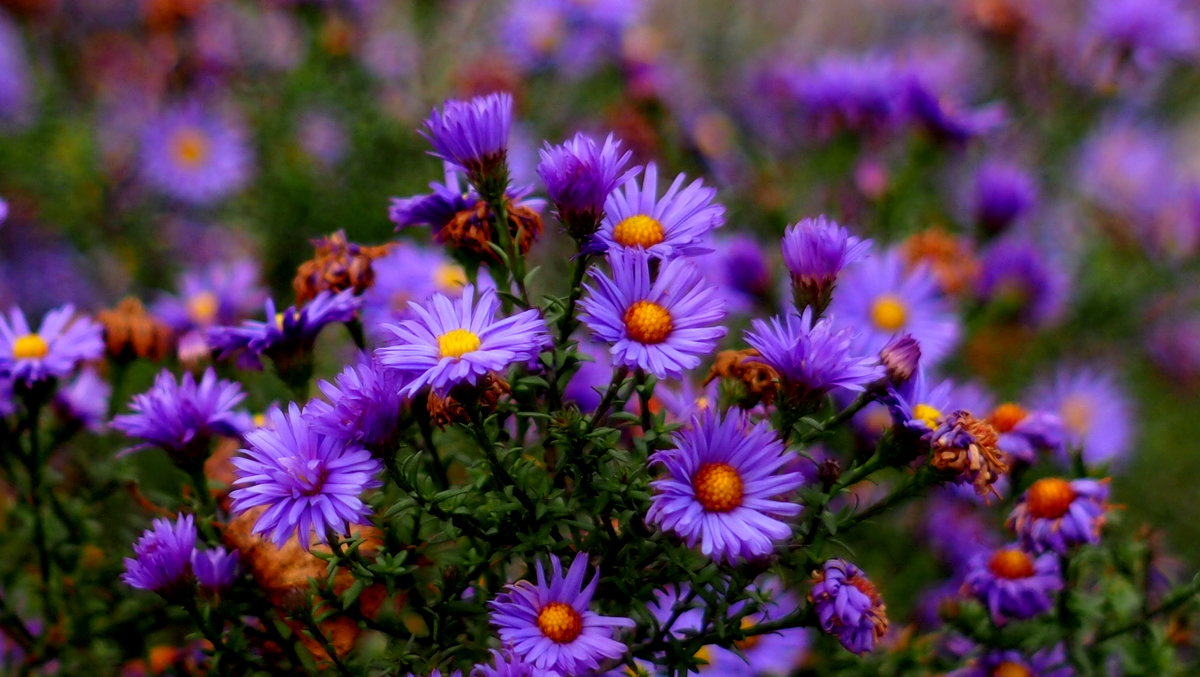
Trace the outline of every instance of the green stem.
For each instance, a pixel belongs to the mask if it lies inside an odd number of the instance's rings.
[[[1099,632],[1093,640],[1093,644],[1110,640],[1126,633],[1146,627],[1153,618],[1168,613],[1185,605],[1200,594],[1200,577],[1197,577],[1188,585],[1175,591],[1156,606],[1148,610],[1135,619],[1107,630]]]
[[[34,521],[34,542],[38,554],[39,568],[42,582],[41,591],[43,607],[47,622],[53,624],[57,617],[52,592],[53,572],[46,532],[42,501],[43,487],[43,461],[40,443],[40,416],[42,408],[41,400],[29,402],[28,417],[28,428],[30,439],[30,449],[26,461],[30,479],[30,500]]]
[[[533,515],[536,509],[532,500],[515,480],[496,453],[496,445],[488,434],[481,418],[477,407],[471,405],[468,409],[473,431],[478,444],[484,452],[493,470],[494,478],[499,480],[498,490],[503,494],[505,486],[512,487],[513,495],[521,504],[528,514]]]

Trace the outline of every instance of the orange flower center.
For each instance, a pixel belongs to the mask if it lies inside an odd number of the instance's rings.
[[[1016,403],[1006,402],[996,407],[990,415],[989,421],[996,430],[1001,433],[1008,433],[1027,417],[1028,413],[1025,409]]]
[[[669,337],[673,329],[673,321],[670,312],[665,308],[655,303],[645,300],[636,302],[628,307],[623,317],[629,337],[637,342],[645,344],[656,344],[661,343]]]
[[[1037,518],[1057,519],[1065,515],[1076,496],[1075,492],[1068,481],[1054,477],[1041,479],[1033,483],[1027,492],[1027,507],[1030,514]]]
[[[660,243],[665,239],[663,226],[659,221],[647,215],[639,214],[624,219],[614,227],[613,238],[616,242],[625,247],[638,247],[647,248]]]
[[[219,301],[216,295],[210,291],[202,291],[189,298],[187,306],[187,311],[190,318],[198,325],[208,325],[212,323],[216,317],[219,307]]]
[[[437,338],[441,357],[459,358],[466,354],[479,349],[481,345],[481,338],[467,329],[460,328],[444,333]]]
[[[1033,677],[1033,673],[1028,668],[1021,664],[1009,661],[1005,661],[996,666],[991,673],[991,677]]]
[[[1093,413],[1093,404],[1086,396],[1076,395],[1066,399],[1060,406],[1060,415],[1065,425],[1074,432],[1081,435],[1086,433],[1091,425]]]
[[[200,130],[188,128],[180,131],[174,136],[173,149],[178,162],[186,167],[193,168],[203,163],[207,157],[209,152],[208,140]]]
[[[49,351],[49,347],[47,343],[40,335],[31,333],[18,337],[12,345],[13,359],[40,359],[45,357]]]
[[[1017,548],[999,549],[987,564],[992,573],[1000,578],[1011,579],[1027,578],[1035,573],[1034,563],[1028,554]]]
[[[872,305],[870,313],[872,321],[881,331],[894,332],[904,327],[907,321],[907,309],[903,301],[897,296],[893,294],[886,294],[877,298]]]
[[[697,500],[708,512],[727,512],[742,505],[744,485],[740,475],[733,467],[725,463],[706,463],[693,475],[693,486]]]
[[[559,602],[553,602],[542,608],[537,618],[537,626],[546,637],[559,644],[571,643],[582,633],[583,625],[583,620],[581,616],[574,608],[567,604]]]

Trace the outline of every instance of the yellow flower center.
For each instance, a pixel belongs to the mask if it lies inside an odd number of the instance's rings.
[[[1018,663],[1009,661],[1005,661],[996,666],[991,673],[991,677],[1033,677],[1033,673],[1026,667]]]
[[[464,355],[479,349],[481,345],[481,340],[476,334],[466,329],[460,328],[444,333],[438,337],[439,350],[442,357],[460,358]]]
[[[267,420],[265,414],[261,413],[255,413],[252,417],[253,425],[257,428],[264,428],[267,424]]]
[[[942,412],[938,409],[925,403],[919,403],[913,409],[913,415],[914,419],[919,420],[926,424],[931,430],[937,428],[939,420],[942,418]]]
[[[727,512],[742,505],[744,484],[740,475],[733,467],[725,463],[705,463],[693,476],[693,487],[697,501],[709,512]]]
[[[1009,548],[997,550],[989,562],[988,566],[992,573],[998,577],[1008,579],[1026,578],[1034,575],[1035,570],[1033,561],[1028,554],[1017,548]]]
[[[537,626],[546,637],[559,644],[571,643],[582,633],[582,617],[574,608],[567,604],[559,602],[553,602],[542,608],[537,618]]]
[[[1033,483],[1028,491],[1027,500],[1027,507],[1031,515],[1037,518],[1057,519],[1066,514],[1076,496],[1075,492],[1068,481],[1054,477],[1040,479]]]
[[[275,319],[276,326],[281,332],[284,328],[284,319],[285,317],[283,312],[277,312]]]
[[[996,407],[989,417],[989,421],[996,430],[1001,433],[1006,433],[1011,431],[1022,421],[1026,418],[1028,414],[1026,410],[1018,404],[1007,402]]]
[[[17,338],[14,342],[12,348],[14,359],[40,359],[45,357],[49,351],[49,347],[46,341],[38,334],[27,334]]]
[[[871,318],[876,327],[883,331],[894,332],[905,326],[907,319],[907,310],[905,304],[898,296],[891,294],[885,294],[876,299],[871,308]]]
[[[203,291],[196,294],[190,298],[187,304],[187,312],[192,321],[199,325],[207,325],[212,323],[216,317],[219,307],[219,301],[216,295],[210,291]]]
[[[207,137],[198,129],[189,128],[178,131],[173,139],[173,150],[178,162],[188,168],[194,168],[202,164],[209,155],[209,145]]]
[[[743,651],[747,651],[753,649],[760,641],[762,635],[753,635],[737,641],[734,644]],[[755,621],[747,617],[743,617],[740,622],[740,626],[743,631],[747,630],[755,626]]]
[[[624,219],[615,226],[613,233],[613,239],[622,246],[647,248],[665,241],[664,231],[661,223],[650,216],[639,214]]]
[[[1091,425],[1093,414],[1093,404],[1086,396],[1076,395],[1067,398],[1060,406],[1060,415],[1065,425],[1074,432],[1081,435],[1086,433]]]
[[[703,661],[704,665],[711,665],[713,661],[712,658],[712,651],[710,646],[707,645],[702,647],[694,654],[694,658]]]
[[[436,287],[444,293],[456,291],[463,287],[467,283],[467,279],[464,269],[460,266],[452,264],[444,264],[437,267],[434,272],[434,282]]]
[[[669,337],[673,329],[673,321],[670,312],[665,308],[655,303],[643,300],[636,302],[627,308],[623,318],[629,337],[635,341],[645,344],[656,344],[661,343]]]

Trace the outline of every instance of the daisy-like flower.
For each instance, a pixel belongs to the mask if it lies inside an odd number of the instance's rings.
[[[207,550],[194,549],[191,558],[192,570],[199,585],[210,590],[219,590],[229,587],[235,579],[238,571],[238,556],[237,551],[227,551],[223,546]]]
[[[1083,460],[1089,465],[1118,462],[1123,460],[1129,449],[1131,433],[1131,405],[1111,374],[1086,368],[1076,369],[1059,369],[1050,379],[1036,385],[1029,399],[1033,409],[1057,414],[1066,429],[1066,440],[1069,446],[1082,449]]]
[[[547,192],[568,232],[578,240],[591,236],[599,226],[604,216],[606,200],[616,187],[630,181],[640,171],[640,167],[625,169],[632,154],[629,150],[622,153],[621,143],[610,134],[601,145],[586,134],[577,133],[574,137],[557,146],[551,146],[548,141],[540,152],[541,161],[536,170],[547,186]]]
[[[1063,585],[1057,554],[1050,552],[1035,556],[1025,551],[1016,543],[993,551],[980,553],[973,558],[963,589],[967,593],[975,596],[986,606],[994,621],[999,625],[1011,620],[1027,619],[1052,609],[1055,594]]]
[[[494,649],[490,650],[492,658],[491,664],[482,664],[474,666],[470,677],[559,677],[559,673],[554,671],[538,671],[533,665],[513,656],[510,651],[500,651]]]
[[[68,384],[58,389],[54,396],[52,404],[56,412],[66,420],[95,432],[101,431],[108,409],[112,389],[108,382],[101,378],[94,369],[88,367],[83,369],[77,377]]]
[[[876,588],[857,566],[841,559],[832,559],[825,562],[821,569],[813,573],[813,584],[809,597],[816,606],[816,612],[823,630],[837,639],[850,652],[862,655],[871,652],[886,633],[889,625],[885,606]]]
[[[1109,0],[1091,4],[1084,30],[1084,40],[1107,61],[1114,62],[1110,69],[1116,69],[1123,62],[1129,62],[1140,74],[1152,74],[1166,62],[1193,57],[1200,49],[1200,27],[1193,5],[1175,0]]]
[[[876,134],[894,129],[905,120],[906,73],[892,58],[878,55],[851,56],[834,54],[823,58],[806,71],[792,78],[790,86],[817,136],[826,138],[842,131],[853,133]]]
[[[401,413],[405,398],[400,392],[405,384],[402,372],[384,368],[371,356],[362,356],[356,364],[346,366],[333,382],[322,380],[317,385],[329,402],[314,399],[305,406],[304,415],[318,433],[362,444],[370,450],[392,451],[399,430]]]
[[[604,207],[605,217],[593,240],[592,248],[598,251],[640,249],[657,258],[670,258],[707,253],[706,238],[714,229],[723,225],[725,209],[723,205],[713,202],[717,190],[705,186],[699,178],[685,188],[686,175],[679,173],[661,198],[657,197],[658,173],[656,165],[652,163],[646,166],[640,185],[636,178],[628,180],[622,188],[609,194]]]
[[[970,202],[971,211],[975,220],[986,233],[994,235],[1003,232],[1034,209],[1039,197],[1038,186],[1027,172],[1017,166],[997,161],[991,161],[982,165],[975,173]]]
[[[815,307],[818,315],[828,306],[839,274],[845,266],[868,255],[872,242],[851,236],[845,228],[823,216],[804,219],[786,229],[782,242],[784,262],[791,276],[794,300],[797,310],[808,306]]]
[[[1062,421],[1057,414],[1040,411],[1030,411],[1018,404],[1011,402],[1005,402],[993,408],[987,419],[999,435],[997,447],[1013,458],[1025,463],[1034,463],[1038,451],[1062,451],[1065,431]]]
[[[1008,238],[991,246],[983,257],[977,291],[981,300],[995,304],[1024,324],[1039,327],[1052,323],[1060,317],[1065,309],[1069,281],[1068,274],[1044,255],[1043,249],[1028,240],[1016,238]]]
[[[471,209],[480,199],[478,194],[471,188],[464,188],[461,184],[461,174],[450,164],[444,164],[444,182],[430,182],[431,193],[416,195],[405,198],[392,198],[388,213],[390,219],[395,225],[396,230],[414,226],[429,226],[434,236],[460,212]]]
[[[144,443],[122,452],[124,454],[151,446],[162,447],[177,464],[186,467],[202,461],[208,456],[211,439],[215,436],[238,437],[253,427],[252,417],[247,412],[234,409],[247,396],[239,384],[217,378],[216,372],[209,367],[198,383],[191,373],[186,373],[178,382],[172,373],[165,369],[159,373],[151,389],[134,397],[131,406],[133,413],[114,417],[112,427]]]
[[[214,327],[208,331],[209,343],[225,358],[240,352],[238,365],[247,368],[261,368],[260,356],[265,354],[273,360],[281,372],[291,367],[297,359],[303,359],[310,353],[317,336],[324,327],[330,323],[350,321],[361,303],[361,297],[356,296],[352,288],[338,293],[322,292],[302,308],[292,307],[277,313],[274,301],[268,298],[265,304],[265,321],[248,320],[236,327]]]
[[[536,309],[530,309],[503,319],[496,319],[500,304],[493,290],[486,290],[476,299],[475,288],[467,285],[460,298],[452,299],[443,294],[435,294],[426,304],[409,303],[416,317],[393,324],[385,324],[382,328],[391,334],[390,345],[377,349],[376,354],[381,365],[403,372],[412,379],[402,391],[408,396],[428,386],[441,393],[460,383],[474,384],[484,375],[507,369],[511,364],[530,361],[550,343],[544,321]]]
[[[1076,673],[1067,658],[1065,648],[1061,644],[1029,655],[1016,650],[989,650],[978,658],[973,660],[965,667],[948,673],[946,677],[1074,677]]]
[[[1048,477],[1035,481],[1014,508],[1006,524],[1017,533],[1026,549],[1037,553],[1049,551],[1065,556],[1076,545],[1098,543],[1100,531],[1106,520],[1109,480],[1076,479],[1071,481],[1056,477]]]
[[[906,332],[919,342],[922,358],[927,366],[935,366],[954,349],[959,337],[960,329],[957,319],[939,295],[937,281],[925,265],[906,272],[900,252],[893,250],[881,256],[870,257],[846,268],[839,283],[839,291],[830,305],[830,312],[844,322],[860,328],[861,353],[878,353],[894,335]]]
[[[190,564],[197,534],[192,515],[180,515],[173,521],[162,517],[153,521],[151,526],[133,546],[134,558],[124,558],[125,571],[121,579],[128,585],[140,589],[158,592],[166,596],[174,592],[179,585],[190,581],[191,571]]]
[[[899,386],[889,387],[883,401],[887,404],[894,424],[912,432],[919,436],[927,436],[939,426],[945,414],[951,412],[951,400],[953,389],[953,383],[947,380],[935,384],[931,382],[924,369],[918,368],[912,378]]]
[[[88,318],[75,318],[75,308],[69,304],[48,312],[36,332],[31,329],[23,312],[15,307],[11,309],[7,318],[0,314],[0,375],[28,385],[41,381],[68,376],[80,362],[99,358],[104,352],[101,326]]]
[[[249,259],[229,262],[218,262],[184,273],[179,279],[179,295],[162,295],[152,306],[153,313],[180,333],[222,325],[229,325],[240,321],[265,299],[266,295],[259,282],[258,266]]]
[[[664,263],[656,279],[651,279],[650,256],[647,252],[618,250],[610,253],[611,278],[596,270],[591,271],[593,285],[585,285],[586,294],[581,303],[582,319],[598,340],[612,345],[611,353],[615,364],[641,368],[660,378],[677,378],[700,364],[700,356],[710,355],[727,330],[720,323],[725,314],[716,289],[707,283],[693,264],[683,259],[674,259]]]
[[[537,562],[537,584],[524,580],[510,585],[490,603],[492,625],[497,626],[501,642],[510,647],[514,656],[536,667],[541,675],[554,671],[570,675],[584,674],[597,668],[601,660],[622,658],[629,649],[611,637],[618,628],[631,628],[636,625],[632,619],[599,615],[589,609],[599,578],[599,571],[585,584],[584,579],[589,567],[587,553],[578,553],[564,577],[561,561],[555,556],[550,556],[551,574],[548,581],[541,561]]]
[[[493,184],[501,184],[495,187],[502,192],[507,182],[506,156],[512,119],[513,98],[510,93],[494,93],[466,101],[454,100],[446,101],[441,111],[434,109],[424,123],[426,128],[418,131],[433,145],[432,154],[462,170],[479,190],[490,190]]]
[[[885,373],[877,354],[861,355],[856,352],[856,331],[848,327],[838,327],[829,317],[815,320],[813,307],[805,307],[801,316],[793,313],[782,319],[775,317],[768,322],[758,319],[752,320],[752,330],[746,332],[746,342],[759,352],[760,357],[751,359],[767,364],[779,374],[786,397],[793,402],[814,401],[834,389],[862,392],[866,385],[883,377]]]
[[[142,172],[147,183],[161,193],[175,199],[195,204],[211,204],[239,191],[250,179],[252,153],[243,128],[232,120],[193,102],[168,109],[148,125],[142,138],[141,158]]]
[[[646,520],[678,535],[690,546],[700,545],[701,552],[714,560],[734,563],[740,558],[759,558],[773,553],[775,544],[788,538],[791,533],[790,526],[782,520],[800,514],[801,505],[779,499],[795,491],[805,482],[801,472],[783,470],[790,462],[784,445],[764,421],[751,425],[737,413],[722,417],[710,408],[695,416],[689,429],[675,435],[676,448],[657,452],[649,458],[652,464],[660,464],[667,469],[666,475],[652,482],[654,493]]]
[[[361,312],[365,329],[373,337],[384,337],[383,324],[413,317],[409,302],[423,303],[436,292],[452,297],[460,296],[468,281],[464,268],[447,256],[443,250],[404,242],[396,244],[388,254],[371,263],[375,278],[374,283],[362,294],[363,302]],[[491,285],[490,275],[482,274],[479,280],[482,289]]]
[[[237,515],[259,506],[266,506],[252,532],[265,535],[279,548],[295,533],[300,545],[307,550],[314,536],[324,543],[328,529],[340,534],[348,533],[350,524],[368,524],[370,509],[361,499],[362,493],[383,485],[377,478],[383,465],[363,448],[341,439],[320,434],[306,421],[297,405],[293,402],[285,413],[276,407],[267,414],[268,426],[245,434],[248,447],[241,450],[244,455],[233,458],[236,479],[233,484],[231,512]]]

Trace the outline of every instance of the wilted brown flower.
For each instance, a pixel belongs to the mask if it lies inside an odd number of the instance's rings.
[[[470,417],[462,402],[474,400],[484,416],[494,412],[501,398],[511,393],[510,385],[498,374],[493,372],[486,375],[475,385],[463,384],[455,387],[450,393],[443,397],[431,391],[428,396],[427,408],[432,424],[442,429],[453,423],[470,423]]]
[[[932,436],[931,466],[939,470],[953,470],[958,472],[960,477],[973,485],[978,495],[985,496],[995,493],[994,484],[1009,469],[1003,453],[997,447],[998,435],[995,429],[985,420],[977,418],[967,411],[959,410],[944,418]]]
[[[761,355],[753,348],[741,350],[728,350],[720,351],[704,383],[706,385],[716,378],[728,379],[740,382],[744,387],[749,399],[755,404],[760,401],[769,405],[774,401],[779,389],[779,375],[773,368],[755,359]]]
[[[139,357],[154,361],[162,360],[170,353],[174,340],[173,332],[166,324],[148,312],[140,301],[133,297],[126,297],[113,308],[101,311],[96,316],[97,321],[103,325],[107,354],[118,361],[130,361]]]
[[[968,241],[964,238],[958,237],[939,227],[933,227],[913,234],[902,243],[902,251],[907,267],[912,268],[924,263],[928,266],[944,292],[952,295],[968,291],[979,274],[980,266]]]
[[[461,211],[435,234],[436,240],[452,249],[468,252],[486,262],[494,264],[501,261],[490,243],[495,243],[494,218],[486,201],[478,200],[473,208]],[[534,241],[541,235],[543,227],[542,219],[537,212],[525,206],[520,206],[505,197],[510,235],[514,240],[520,255],[527,255]]]
[[[360,294],[374,283],[373,261],[387,254],[393,245],[363,246],[348,241],[343,230],[329,236],[312,241],[316,251],[313,258],[299,265],[293,284],[297,305],[303,305],[323,291],[335,293],[350,289]]]

